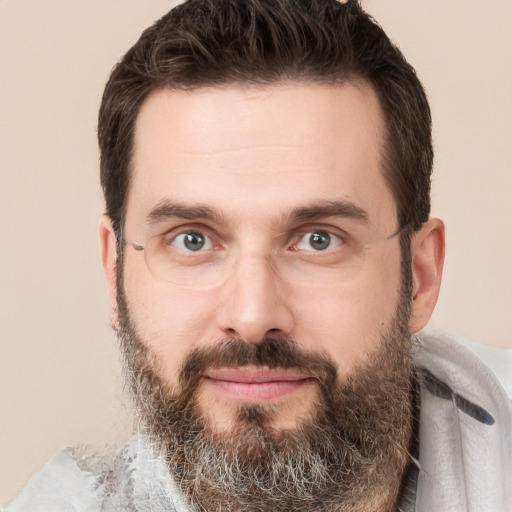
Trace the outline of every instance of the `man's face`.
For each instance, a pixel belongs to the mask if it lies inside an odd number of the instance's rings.
[[[99,225],[102,256],[126,363],[126,374],[143,429],[166,459],[171,474],[191,501],[206,510],[344,511],[391,510],[396,502],[412,433],[413,379],[409,334],[423,328],[437,300],[444,252],[443,224],[431,218],[412,239],[411,258],[400,250],[396,206],[383,178],[384,124],[376,95],[366,83],[356,81],[337,86],[291,82],[267,86],[231,86],[184,91],[159,90],[148,97],[137,116],[131,167],[132,173],[123,232],[123,253],[116,258],[117,246],[110,219],[103,217]]]
[[[118,326],[127,364],[127,376],[144,427],[166,456],[171,472],[189,499],[207,510],[309,510],[322,504],[322,510],[386,510],[396,501],[410,440],[412,372],[408,326],[411,300],[410,275],[403,273],[395,204],[382,176],[383,123],[375,93],[362,82],[333,86],[294,83],[263,87],[209,88],[192,92],[158,91],[148,98],[139,113],[135,131],[132,176],[123,235],[125,241],[118,282]]]
[[[193,92],[157,91],[143,105],[136,123],[131,185],[127,203],[124,238],[160,252],[163,243],[171,264],[158,263],[151,273],[142,252],[125,246],[123,284],[131,321],[159,364],[160,377],[172,387],[177,385],[181,365],[193,349],[211,347],[230,337],[255,345],[268,335],[292,338],[301,349],[327,355],[337,366],[340,382],[377,347],[396,313],[401,283],[401,261],[398,237],[387,239],[398,230],[396,206],[382,176],[384,125],[377,99],[370,87],[358,81],[336,86],[293,83],[262,87],[207,88]],[[278,429],[291,429],[310,412],[318,392],[314,382],[298,370],[276,371],[252,367],[210,371],[200,382],[197,400],[202,411],[220,432],[232,430],[239,404],[259,404],[279,407],[271,425]]]

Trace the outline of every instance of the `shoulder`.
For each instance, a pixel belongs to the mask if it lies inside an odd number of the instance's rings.
[[[413,337],[413,357],[417,367],[423,368],[450,387],[453,391],[490,407],[495,409],[496,414],[509,412],[512,392],[512,349],[493,347],[466,340],[458,336],[439,330],[426,330]]]
[[[453,334],[454,339],[463,346],[467,348],[481,360],[496,376],[505,390],[509,398],[512,400],[512,348],[496,347],[464,339]]]
[[[21,492],[2,512],[83,512],[149,510],[161,512],[189,512],[188,506],[177,487],[171,479],[164,459],[156,453],[151,442],[140,435],[134,435],[126,444],[115,450],[92,451],[83,447],[68,448],[59,452],[49,461],[45,467],[35,474]]]
[[[512,510],[512,481],[509,474],[512,469],[512,404],[498,376],[500,372],[485,363],[482,356],[478,357],[478,345],[471,350],[456,337],[440,331],[421,332],[413,341],[413,356],[418,372],[421,388],[419,447],[418,511],[429,510],[463,510],[466,505],[473,510]],[[505,350],[501,354],[501,364],[510,369],[510,354]],[[497,355],[487,356],[488,363],[496,362]]]
[[[76,458],[76,449],[68,448],[58,452],[41,470],[34,474],[25,487],[3,510],[3,512],[49,512],[72,512],[76,511],[85,512],[99,510],[99,499],[96,490],[96,479],[95,475],[80,468]]]

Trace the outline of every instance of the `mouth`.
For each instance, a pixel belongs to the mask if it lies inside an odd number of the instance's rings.
[[[207,372],[203,380],[205,385],[213,392],[229,399],[245,403],[262,403],[274,401],[301,390],[312,382],[312,378],[293,369],[267,369],[259,367],[243,367],[212,370]]]

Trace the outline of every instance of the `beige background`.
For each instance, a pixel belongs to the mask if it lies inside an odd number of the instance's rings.
[[[109,327],[108,307],[96,247],[96,221],[103,208],[98,179],[98,156],[95,137],[96,118],[102,87],[113,64],[134,41],[142,29],[165,12],[174,2],[159,0],[0,0],[0,307],[0,502],[5,502],[58,448],[79,442],[112,441],[126,436],[130,425],[123,408],[115,341]],[[367,0],[362,3],[373,13],[415,66],[429,93],[435,123],[436,167],[433,188],[433,214],[446,220],[448,243],[444,286],[432,324],[488,344],[512,346],[512,169],[510,146],[512,139],[512,31],[512,0],[494,0],[484,5],[480,0]]]

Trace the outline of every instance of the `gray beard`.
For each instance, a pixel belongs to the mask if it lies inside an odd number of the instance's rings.
[[[334,511],[354,512],[395,510],[412,436],[413,370],[408,329],[410,295],[403,293],[390,328],[382,334],[379,347],[339,383],[336,366],[327,355],[303,350],[291,339],[280,337],[266,338],[258,344],[249,344],[237,339],[224,340],[213,347],[193,350],[182,364],[178,386],[172,388],[162,379],[158,360],[139,336],[130,318],[126,299],[121,288],[118,295],[119,336],[123,352],[125,377],[139,420],[139,427],[166,459],[170,474],[195,509],[201,511],[291,512]],[[245,405],[238,406],[236,427],[228,434],[217,432],[208,419],[207,411],[200,411],[197,400],[201,377],[207,369],[242,366],[251,364],[279,368],[297,368],[307,372],[318,384],[318,396],[308,417],[299,422],[296,430],[277,431],[270,426],[279,411],[271,406]]]

